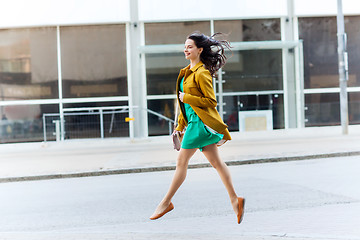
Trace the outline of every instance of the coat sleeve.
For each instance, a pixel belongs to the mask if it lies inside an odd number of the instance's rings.
[[[178,121],[177,125],[178,124],[176,128],[176,130],[182,132],[184,129],[186,125],[185,122],[184,118],[181,112],[180,113],[178,117]]]
[[[217,103],[212,83],[212,78],[209,72],[207,71],[201,71],[197,77],[198,77],[198,85],[200,89],[203,94],[203,96],[195,96],[188,93],[185,93],[183,100],[183,102],[189,104],[193,106],[202,107],[216,107]]]

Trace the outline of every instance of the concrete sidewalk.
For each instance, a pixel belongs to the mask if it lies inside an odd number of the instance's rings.
[[[100,140],[96,139],[86,140],[68,140],[63,142],[0,144],[0,182],[35,180],[71,177],[93,176],[115,174],[170,170],[174,169],[178,152],[173,150],[170,136],[162,136],[131,140],[127,138],[108,139]],[[235,132],[231,133],[233,140],[219,148],[222,159],[229,165],[234,165],[267,162],[297,160],[330,157],[360,155],[360,125],[349,126],[349,135],[342,135],[340,126],[332,127],[321,127],[300,129],[278,130],[263,132],[249,132],[243,133]],[[203,167],[209,167],[208,162],[199,150],[190,161],[190,168]]]

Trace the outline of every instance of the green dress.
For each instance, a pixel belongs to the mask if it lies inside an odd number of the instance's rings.
[[[203,147],[219,142],[223,137],[223,135],[216,132],[204,124],[189,104],[184,103],[185,107],[186,115],[188,122],[188,124],[183,138],[181,147],[184,149],[190,149],[199,148],[201,152]],[[183,83],[184,77],[180,84],[180,89],[183,93]]]

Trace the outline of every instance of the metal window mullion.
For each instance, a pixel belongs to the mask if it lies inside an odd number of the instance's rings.
[[[295,54],[295,59],[296,63],[295,67],[296,75],[296,91],[297,97],[296,95],[297,105],[297,122],[298,128],[304,128],[305,126],[305,107],[304,86],[304,77],[303,50],[303,46],[302,41],[296,49]]]
[[[140,61],[141,79],[142,86],[146,87],[142,88],[142,92],[140,96],[142,99],[142,104],[144,108],[148,109],[147,98],[147,85],[146,66],[146,58],[145,53],[143,53],[139,51],[141,57]],[[144,22],[139,23],[140,31],[140,46],[145,46],[145,27]],[[147,126],[143,126],[144,130],[143,136],[147,137],[149,136],[148,115],[147,113],[143,113],[142,117],[144,120],[144,125],[146,125]],[[137,110],[140,112],[141,110],[142,109]]]
[[[282,48],[282,65],[283,81],[283,85],[284,95],[283,99],[284,103],[283,107],[284,113],[284,125],[285,129],[289,129],[289,109],[288,90],[288,65],[286,60],[288,56],[288,48]],[[286,27],[286,17],[282,17],[281,20],[281,36],[282,40],[286,40],[286,35],[285,31]]]

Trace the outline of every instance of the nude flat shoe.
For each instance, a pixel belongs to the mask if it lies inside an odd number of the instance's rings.
[[[237,220],[238,224],[240,224],[243,218],[244,212],[245,199],[240,197],[238,197],[238,206],[239,204],[238,208],[239,212],[238,210]]]
[[[161,217],[167,213],[174,209],[174,206],[172,202],[170,202],[170,204],[162,213],[158,214],[153,217],[150,217],[151,220],[155,220]]]

